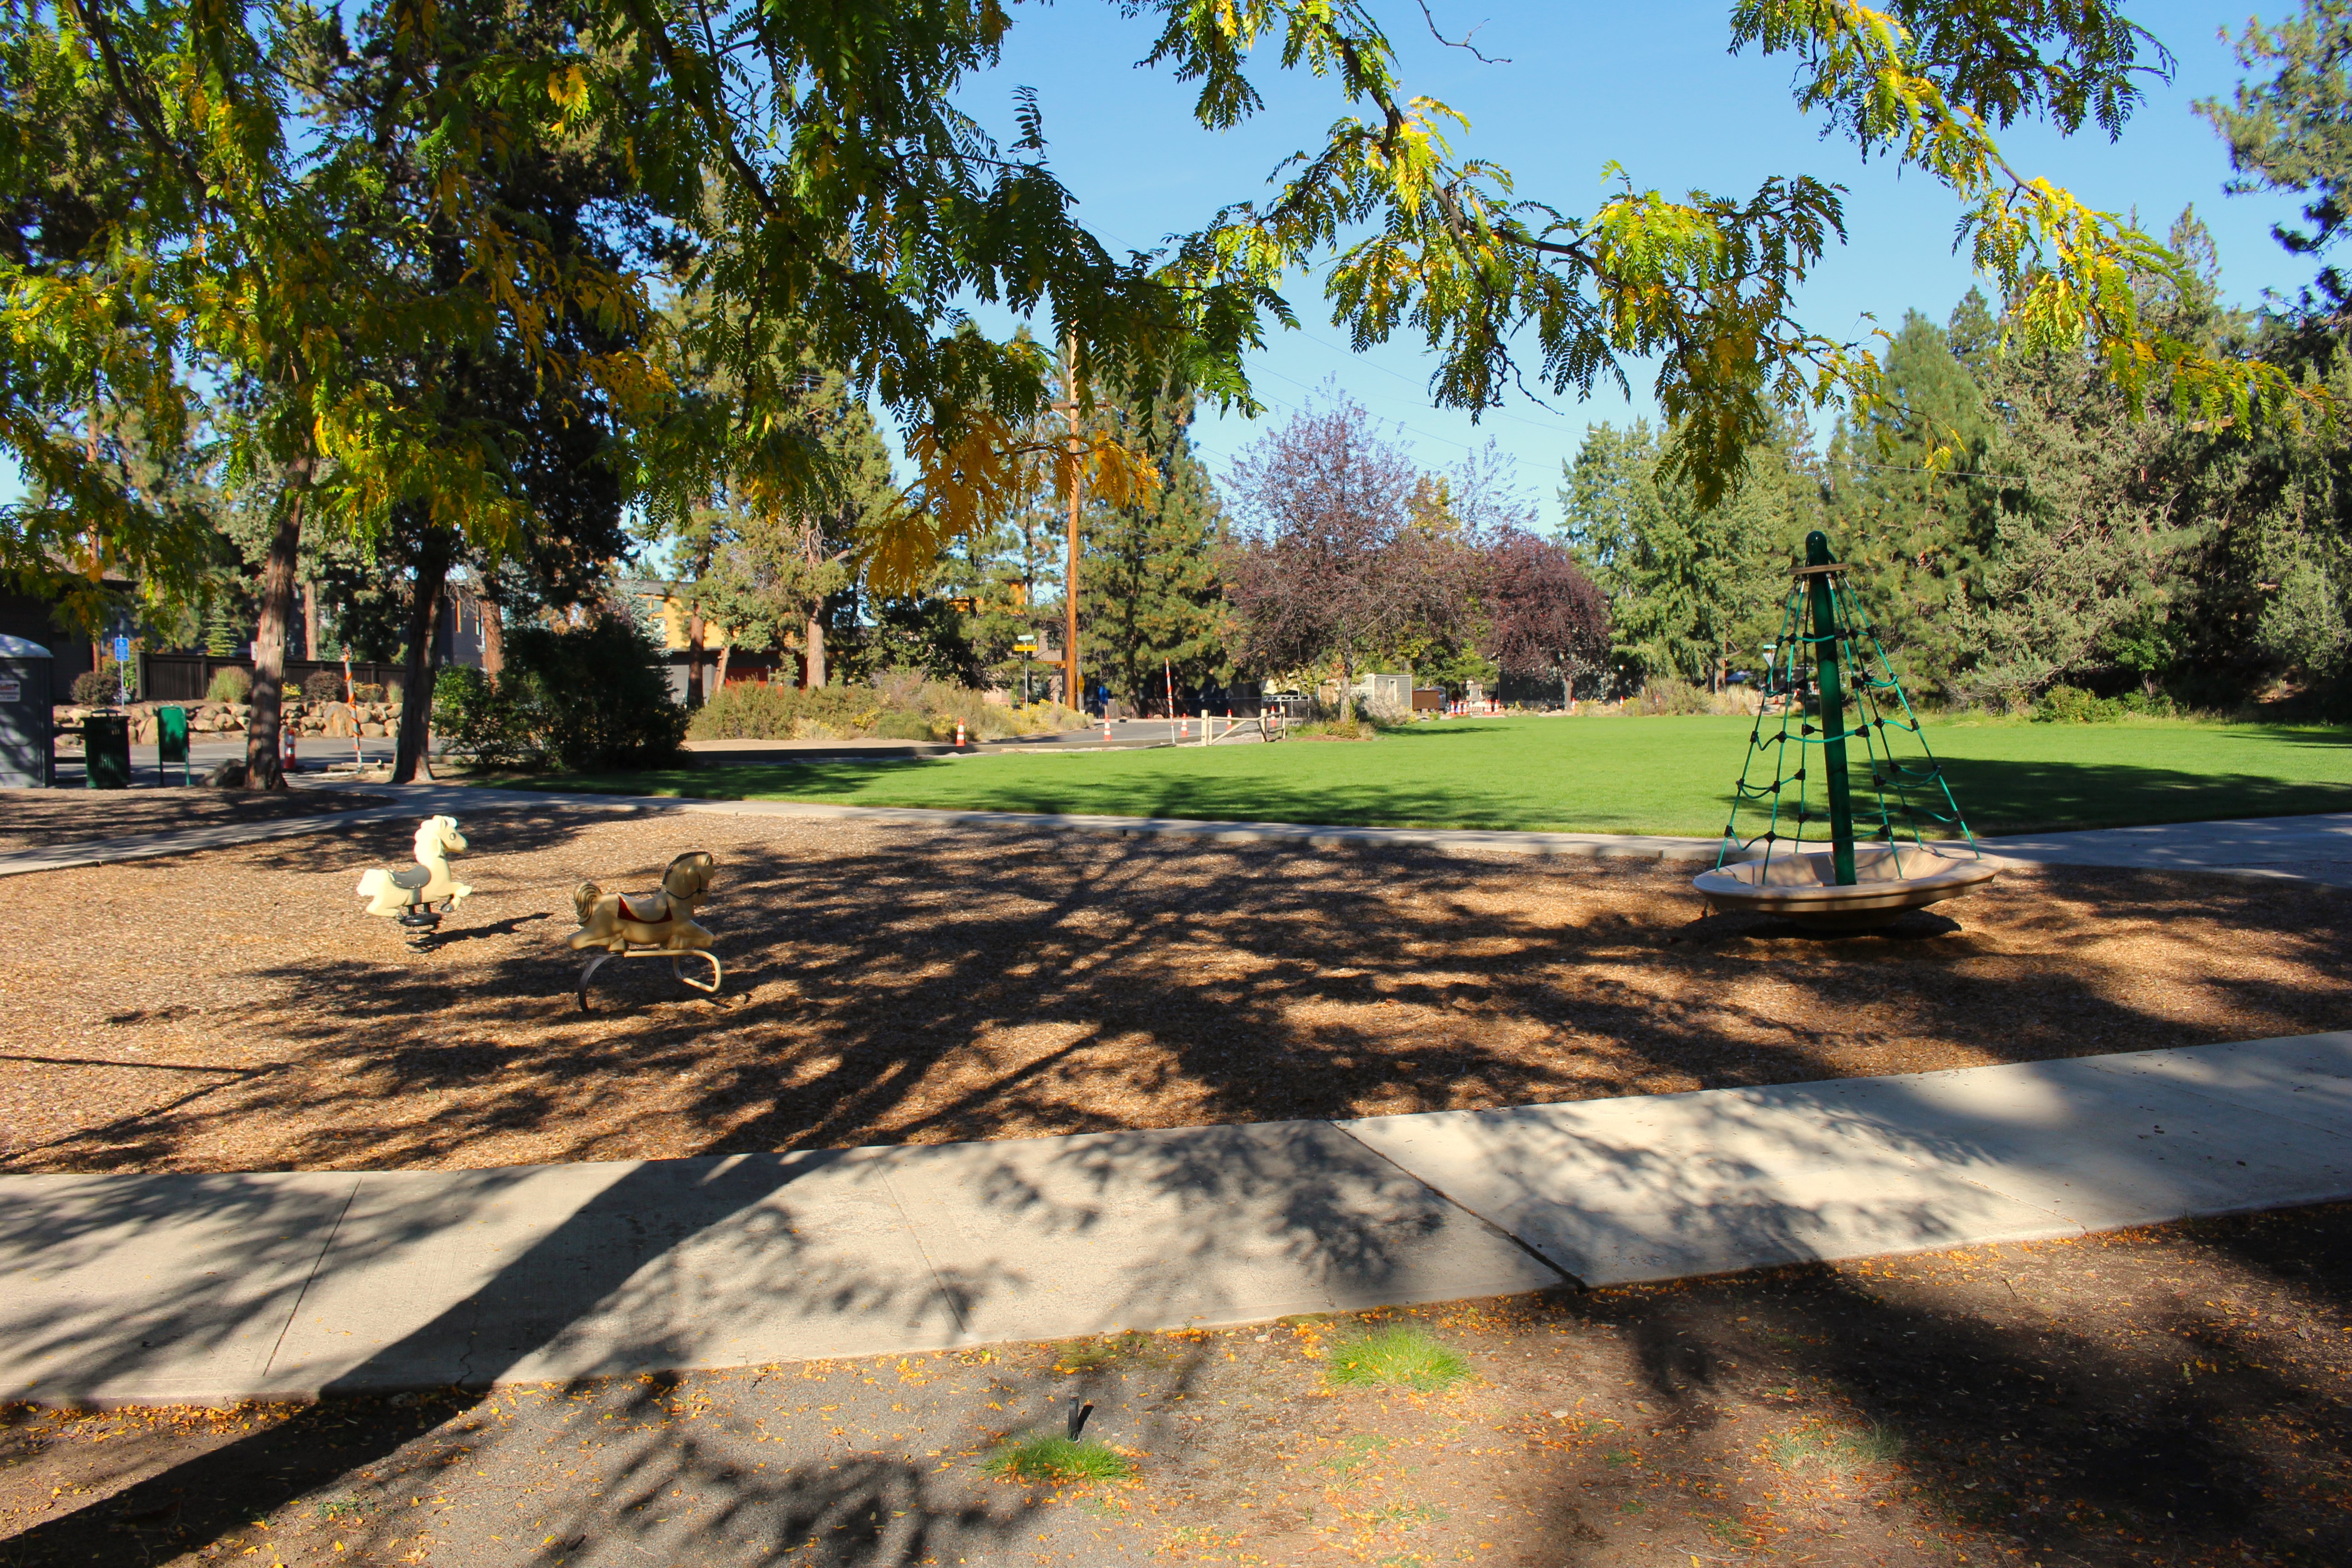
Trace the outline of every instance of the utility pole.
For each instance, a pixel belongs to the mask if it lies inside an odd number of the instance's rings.
[[[1066,332],[1064,345],[1065,399],[1054,406],[1066,413],[1069,424],[1070,468],[1066,576],[1065,681],[1066,700],[1072,708],[1083,710],[1079,683],[1077,595],[1082,475],[1080,466],[1081,442],[1078,404],[1075,391],[1075,340]]]

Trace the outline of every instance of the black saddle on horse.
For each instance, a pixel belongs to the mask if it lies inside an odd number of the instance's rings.
[[[432,868],[420,863],[391,873],[390,879],[394,887],[413,893],[421,890],[430,883],[434,874]]]

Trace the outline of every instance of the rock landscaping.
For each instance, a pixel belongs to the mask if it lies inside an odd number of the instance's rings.
[[[152,745],[158,740],[158,710],[175,705],[187,710],[191,736],[244,734],[252,710],[249,703],[202,701],[173,704],[143,701],[122,709],[68,704],[54,709],[54,719],[61,742],[78,742],[83,720],[95,714],[121,712],[131,719],[132,743]],[[281,723],[306,738],[385,737],[396,729],[404,707],[398,700],[350,703],[336,701],[314,702],[289,696],[281,710]]]

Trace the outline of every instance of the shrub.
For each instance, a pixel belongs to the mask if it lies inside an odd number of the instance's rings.
[[[252,683],[250,674],[240,667],[230,666],[215,670],[207,689],[205,700],[220,703],[243,703],[249,698]]]
[[[834,739],[865,735],[910,741],[950,741],[960,720],[969,739],[1001,739],[1083,725],[1084,716],[1051,701],[1014,709],[990,702],[981,690],[929,678],[918,670],[887,669],[870,685],[829,686],[810,690],[772,684],[741,683],[727,686],[692,715],[688,732],[694,739]]]
[[[860,686],[828,686],[807,690],[780,684],[742,682],[726,686],[693,714],[688,733],[695,739],[833,739],[866,733],[878,714],[878,701],[871,689]]]
[[[521,705],[506,699],[484,671],[468,667],[449,667],[438,671],[434,687],[432,727],[456,752],[478,767],[504,770],[525,766],[535,758],[536,746]]]
[[[75,703],[87,706],[103,706],[118,702],[124,689],[123,667],[110,659],[101,659],[97,667],[76,677],[70,686],[70,700]]]
[[[2113,723],[2128,717],[2177,717],[2180,711],[2171,697],[2164,692],[2134,691],[2120,698],[2101,698],[2077,688],[2063,685],[2048,689],[2029,711],[2032,721],[2045,723]]]
[[[530,752],[566,769],[658,767],[675,763],[691,716],[671,699],[660,651],[635,621],[607,614],[575,627],[520,626],[509,638],[507,672],[496,684],[497,697],[517,710],[512,721],[529,735]]]
[[[1458,1352],[1441,1344],[1419,1328],[1399,1325],[1332,1345],[1326,1381],[1336,1385],[1400,1385],[1423,1390],[1442,1389],[1469,1378],[1472,1369]]]
[[[386,700],[386,689],[382,683],[355,682],[352,686],[352,700],[356,703],[377,703]]]
[[[1303,723],[1294,723],[1288,726],[1287,733],[1294,737],[1349,740],[1371,740],[1379,734],[1381,727],[1371,719],[1360,716],[1346,721],[1337,718],[1319,719]]]
[[[300,685],[304,700],[313,703],[323,703],[340,700],[343,698],[344,683],[340,672],[328,668],[318,668],[307,675]]]

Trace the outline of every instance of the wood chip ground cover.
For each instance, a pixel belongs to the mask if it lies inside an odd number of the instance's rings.
[[[420,955],[352,896],[361,868],[405,859],[412,828],[389,821],[237,848],[0,879],[0,917],[12,935],[0,976],[0,1169],[11,1172],[441,1168],[956,1140],[1472,1108],[1909,1071],[2313,1032],[2347,1026],[2347,895],[2296,884],[2097,869],[2024,870],[1881,934],[1825,939],[1753,917],[1704,916],[1683,868],[1350,848],[1327,850],[769,817],[631,816],[564,807],[479,813],[458,873],[478,890]],[[596,1013],[577,1011],[572,889],[582,879],[642,891],[685,848],[714,852],[719,878],[707,914],[730,973],[716,1001],[684,993],[658,963],[612,964],[595,981]]]
[[[2100,1236],[1577,1294],[1454,1303],[1404,1312],[929,1354],[225,1410],[0,1411],[0,1565],[204,1563],[824,1565],[828,1568],[1186,1563],[1634,1568],[1750,1563],[1828,1568],[2318,1565],[2352,1562],[2352,1208],[2342,1205]],[[1331,1384],[1330,1344],[1380,1324],[1414,1324],[1468,1361],[1470,1379],[1439,1394]],[[987,1460],[1003,1441],[1061,1430],[1072,1397],[1095,1405],[1086,1431],[1133,1460],[1131,1479],[1055,1487],[991,1475]]]
[[[0,794],[0,850],[20,850],[88,843],[105,839],[367,808],[386,804],[388,797],[345,792],[296,791],[256,794],[175,786],[164,789],[99,790],[9,790]]]

